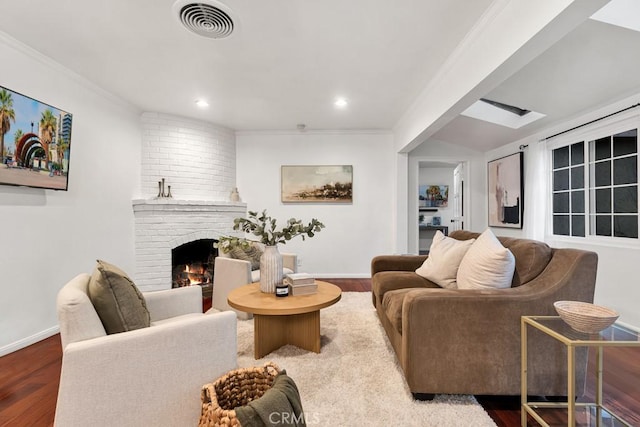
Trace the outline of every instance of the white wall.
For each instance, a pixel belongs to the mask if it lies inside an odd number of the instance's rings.
[[[70,158],[69,190],[65,192],[17,187],[0,186],[0,221],[2,225],[0,252],[0,356],[58,332],[55,302],[57,292],[69,279],[82,272],[91,272],[98,257],[107,260],[129,271],[134,270],[132,199],[139,194],[140,148],[139,112],[107,94],[39,54],[0,33],[0,56],[2,60],[2,86],[55,106],[74,114]]]
[[[373,256],[391,253],[393,249],[393,199],[395,180],[395,156],[392,149],[393,141],[390,133],[370,132],[310,132],[252,133],[237,132],[236,136],[237,164],[237,186],[243,201],[248,204],[248,210],[266,210],[281,223],[290,217],[301,218],[305,223],[316,217],[326,225],[325,229],[314,237],[303,242],[299,236],[280,248],[280,252],[297,252],[302,261],[300,270],[324,277],[368,277],[370,273],[370,263]],[[353,165],[353,204],[283,204],[280,200],[280,165]]]
[[[588,250],[596,252],[599,256],[598,269],[594,302],[612,308],[620,313],[619,321],[640,330],[640,312],[637,305],[640,300],[640,289],[635,278],[640,277],[640,265],[638,261],[640,254],[640,247],[620,247],[588,243],[579,238],[556,238],[550,234],[550,230],[546,230],[545,241],[552,247],[570,247]],[[519,145],[530,145],[524,150],[525,167],[527,163],[527,157],[533,144],[540,144],[539,140],[562,131],[607,115],[640,102],[640,94],[636,94],[620,101],[602,108],[583,114],[568,121],[543,130],[535,135],[506,145],[486,153],[486,161],[517,152]],[[523,230],[495,228],[493,230],[497,235],[518,237],[525,236]],[[527,183],[525,179],[525,196],[527,191]],[[524,210],[529,202],[525,199]]]

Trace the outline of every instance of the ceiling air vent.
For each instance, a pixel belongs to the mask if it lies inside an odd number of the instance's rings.
[[[195,2],[188,0],[179,0],[174,3],[173,10],[178,16],[179,21],[190,31],[204,37],[219,39],[229,37],[234,30],[235,26],[230,9],[224,5],[216,1],[210,0],[204,0],[199,2]]]

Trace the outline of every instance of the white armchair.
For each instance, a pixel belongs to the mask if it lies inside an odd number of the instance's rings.
[[[220,254],[215,258],[213,288],[213,299],[212,306],[217,309],[223,311],[234,310],[237,314],[238,318],[245,319],[252,318],[251,314],[235,310],[227,304],[227,296],[232,290],[250,283],[259,281],[260,277],[260,270],[251,270],[251,262],[232,258],[227,254],[223,254],[220,250]],[[282,253],[283,261],[283,274],[297,273],[297,255],[290,253]]]
[[[59,427],[89,425],[112,426],[176,426],[197,425],[201,410],[200,393],[202,385],[211,382],[224,373],[237,367],[237,352],[236,317],[231,313],[202,313],[201,287],[195,286],[145,293],[145,299],[151,318],[151,327],[111,335],[107,334],[87,294],[90,275],[82,273],[65,285],[58,293],[57,306],[63,351],[62,369],[54,424]]]

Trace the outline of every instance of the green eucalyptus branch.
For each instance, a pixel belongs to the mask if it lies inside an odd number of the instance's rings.
[[[277,230],[277,220],[267,215],[266,209],[260,213],[253,211],[249,211],[247,218],[234,218],[234,230],[241,230],[259,237],[260,242],[268,246],[274,246],[279,243],[285,244],[294,237],[301,236],[304,241],[306,237],[310,238],[326,227],[323,223],[314,218],[306,226],[300,219],[290,218],[282,229]]]
[[[214,248],[218,248],[220,250],[224,253],[230,252],[233,248],[238,247],[244,250],[250,249],[251,242],[246,239],[241,237],[231,236],[220,236],[217,242],[214,242]]]

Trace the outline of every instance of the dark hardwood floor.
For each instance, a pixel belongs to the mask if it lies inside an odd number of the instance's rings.
[[[49,426],[53,425],[62,356],[59,334],[0,358],[0,426]],[[640,348],[607,348],[605,352],[604,373],[604,397],[606,405],[628,421],[631,425],[640,426]],[[520,397],[475,396],[499,427],[510,427],[520,425]],[[324,279],[337,285],[344,291],[354,291],[359,292],[370,291],[370,279]],[[591,398],[594,394],[594,376],[588,379],[587,396]],[[590,372],[595,372],[593,357],[589,357]],[[531,427],[538,424],[530,420]]]

